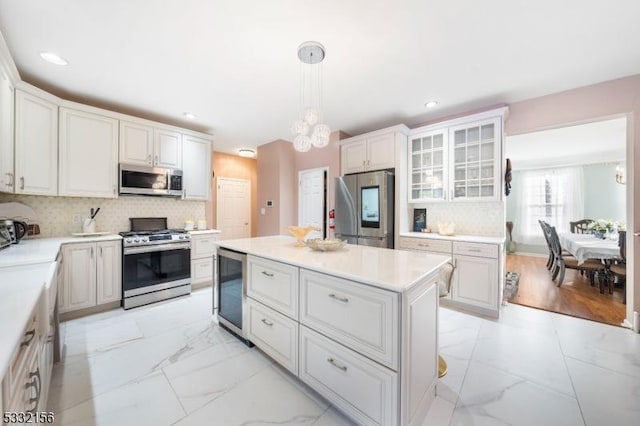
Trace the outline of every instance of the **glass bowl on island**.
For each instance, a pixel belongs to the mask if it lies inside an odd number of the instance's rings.
[[[346,241],[338,239],[309,239],[304,243],[314,251],[334,251],[342,249],[345,245]]]
[[[305,247],[305,243],[304,239],[309,233],[319,229],[315,226],[309,226],[303,227],[293,226],[289,226],[287,229],[289,233],[291,233],[297,240],[296,247]]]

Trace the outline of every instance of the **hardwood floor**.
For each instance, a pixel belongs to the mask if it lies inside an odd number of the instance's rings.
[[[555,282],[551,281],[551,273],[546,268],[546,258],[529,256],[507,255],[507,271],[520,273],[518,292],[507,300],[511,303],[519,304],[582,318],[609,324],[620,326],[625,317],[625,306],[623,302],[623,288],[615,288],[613,294],[609,294],[605,288],[605,294],[600,294],[597,283],[592,287],[586,277],[580,275],[579,271],[567,269],[564,281],[561,287],[557,287]]]

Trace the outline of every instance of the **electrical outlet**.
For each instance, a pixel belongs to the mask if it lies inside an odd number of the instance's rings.
[[[72,220],[73,224],[81,224],[82,222],[82,214],[75,214],[72,216]]]

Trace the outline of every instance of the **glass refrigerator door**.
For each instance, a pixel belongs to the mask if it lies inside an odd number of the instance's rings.
[[[361,226],[367,228],[380,228],[380,187],[378,186],[361,187]]]

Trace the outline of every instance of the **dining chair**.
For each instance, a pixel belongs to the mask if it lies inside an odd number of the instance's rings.
[[[583,219],[581,220],[575,221],[571,221],[569,222],[570,228],[570,232],[572,233],[576,233],[583,234],[588,233],[588,225],[593,222],[595,221],[591,219]]]
[[[440,268],[439,275],[438,285],[439,297],[446,297],[450,293],[452,281],[453,274],[455,267],[450,261]],[[440,378],[446,375],[448,371],[448,367],[446,362],[444,358],[438,353],[438,377]]]
[[[619,235],[618,240],[618,245],[620,249],[620,255],[621,261],[617,263],[611,264],[609,267],[609,273],[612,275],[609,280],[609,292],[612,293],[613,292],[614,282],[615,277],[618,277],[623,286],[623,303],[627,304],[626,303],[626,231],[618,231]]]
[[[600,288],[602,294],[605,277],[606,267],[601,261],[593,259],[588,259],[581,264],[578,264],[578,260],[572,256],[563,255],[563,251],[555,227],[549,226],[551,244],[555,259],[552,279],[557,281],[557,286],[560,287],[564,279],[566,269],[582,270],[586,272],[592,285],[594,285],[596,273],[599,276]]]
[[[539,219],[538,221],[543,233],[548,248],[549,254],[548,260],[546,266],[549,271],[552,267],[554,263],[554,257],[552,248],[547,229],[546,228],[547,223]]]

